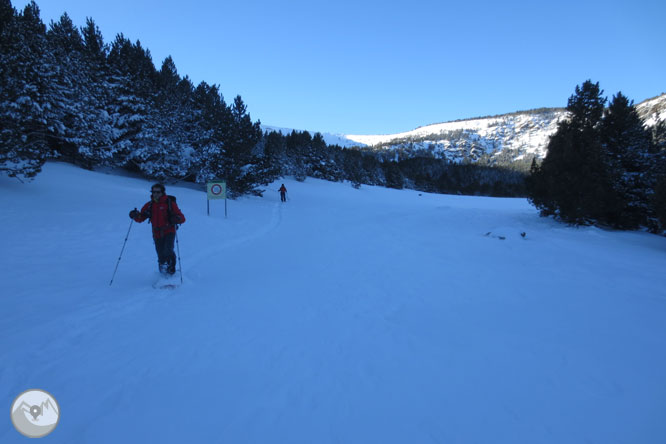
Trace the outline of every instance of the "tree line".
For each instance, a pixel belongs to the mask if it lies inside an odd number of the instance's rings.
[[[99,29],[91,18],[79,31],[66,13],[47,28],[40,19],[38,6],[33,1],[18,13],[7,0],[0,0],[0,165],[0,169],[12,177],[33,178],[47,159],[57,158],[90,168],[102,165],[120,166],[155,179],[187,179],[202,182],[214,177],[227,177],[234,193],[243,194],[252,190],[254,181],[264,166],[252,150],[263,137],[258,121],[253,123],[240,95],[227,105],[217,86],[203,82],[195,87],[188,77],[180,77],[170,56],[165,59],[160,69],[155,68],[148,50],[138,41],[133,43],[120,34],[109,44],[105,43]]]
[[[202,184],[214,178],[226,180],[231,197],[247,194],[262,195],[262,187],[287,174],[301,180],[311,177],[334,181],[349,181],[355,188],[365,184],[443,193],[502,196],[527,196],[543,215],[552,215],[568,223],[599,223],[616,227],[662,229],[666,220],[665,141],[666,130],[662,121],[651,132],[644,127],[631,101],[618,92],[607,109],[599,86],[589,81],[576,89],[567,106],[571,119],[562,122],[550,141],[546,158],[540,163],[533,156],[514,161],[514,154],[505,149],[499,156],[484,154],[454,163],[442,157],[431,147],[410,144],[394,149],[360,147],[348,148],[327,144],[321,134],[298,130],[287,134],[263,132],[259,121],[253,121],[240,95],[227,104],[218,86],[202,82],[195,86],[187,76],[181,76],[170,56],[156,69],[149,50],[119,34],[108,44],[91,17],[78,29],[66,13],[47,27],[42,21],[35,1],[18,12],[8,0],[0,0],[0,171],[21,180],[33,178],[48,159],[60,159],[90,169],[102,166],[120,167],[159,181],[185,180]]]
[[[231,196],[262,193],[261,187],[284,175],[292,175],[301,180],[310,177],[336,181],[349,180],[356,188],[362,184],[416,188],[431,191],[473,194],[524,195],[524,187],[514,171],[447,162],[434,156],[432,152],[378,151],[367,148],[345,148],[326,144],[321,134],[294,131],[285,135],[275,132],[262,132],[259,121],[252,121],[246,105],[238,95],[231,104],[226,103],[219,86],[202,82],[195,86],[188,77],[179,75],[172,57],[166,58],[158,70],[153,63],[149,50],[119,34],[107,44],[93,19],[88,18],[84,27],[77,28],[66,13],[47,27],[41,20],[37,3],[31,2],[21,12],[14,9],[9,0],[0,1],[0,170],[13,178],[28,179],[34,177],[48,159],[61,159],[89,169],[101,166],[121,167],[157,180],[183,180],[203,183],[214,178],[226,179]]]
[[[608,106],[599,84],[589,80],[575,88],[575,93],[569,98],[567,109],[571,118],[561,122],[548,144],[546,156],[541,164],[534,161],[527,182],[528,197],[544,216],[551,216],[571,224],[596,224],[621,229],[647,228],[652,231],[662,231],[666,226],[666,124],[662,120],[649,130],[641,119],[632,101],[620,92],[613,96]]]

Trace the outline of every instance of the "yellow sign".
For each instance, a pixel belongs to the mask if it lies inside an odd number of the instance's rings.
[[[222,181],[217,181],[213,182],[207,182],[207,188],[208,200],[219,199],[226,199],[226,182]]]

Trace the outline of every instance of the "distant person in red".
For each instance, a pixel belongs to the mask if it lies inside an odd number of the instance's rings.
[[[158,258],[159,270],[162,274],[172,275],[175,273],[176,261],[176,256],[174,252],[174,243],[176,232],[176,225],[181,224],[185,222],[185,218],[178,206],[174,196],[166,196],[164,184],[156,184],[151,187],[151,200],[145,204],[139,212],[136,208],[129,213],[129,217],[140,223],[147,219],[151,220],[154,242]]]
[[[286,202],[286,196],[287,190],[284,184],[282,184],[280,189],[278,191],[280,192],[281,196],[281,200],[282,202]]]

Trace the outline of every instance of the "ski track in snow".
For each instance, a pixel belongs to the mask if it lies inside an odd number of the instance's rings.
[[[207,262],[211,256],[218,255],[226,250],[230,249],[255,240],[272,232],[280,225],[282,218],[282,210],[280,202],[272,203],[271,217],[265,226],[260,226],[253,232],[245,234],[235,238],[229,238],[226,236],[222,239],[215,239],[220,243],[212,243],[208,246],[192,253],[192,257],[195,270],[204,262]],[[200,273],[195,272],[192,277],[200,277]]]
[[[540,217],[524,200],[435,195],[329,183],[310,179],[303,183],[285,180],[292,199],[282,205],[273,183],[262,198],[245,198],[229,202],[229,219],[224,219],[223,203],[211,202],[211,217],[206,216],[204,192],[170,186],[188,220],[178,232],[185,285],[169,291],[150,288],[157,266],[148,224],[133,224],[113,286],[108,285],[129,224],[126,212],[146,202],[150,181],[83,171],[65,164],[49,163],[35,182],[25,186],[0,178],[1,222],[8,235],[0,266],[7,291],[0,300],[0,398],[7,407],[16,395],[31,387],[51,392],[61,405],[61,422],[48,439],[55,443],[96,442],[403,443],[407,442],[656,443],[665,442],[666,375],[666,239],[644,233],[568,227]],[[23,442],[8,419],[0,425],[1,443]]]

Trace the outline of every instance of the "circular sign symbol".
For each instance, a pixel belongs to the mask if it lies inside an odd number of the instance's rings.
[[[30,438],[41,438],[51,433],[56,427],[59,421],[60,413],[60,409],[54,397],[47,392],[39,389],[32,389],[24,392],[17,396],[12,405],[11,410],[11,419],[14,426],[21,434]]]
[[[213,184],[211,187],[211,193],[214,195],[220,195],[222,192],[222,187],[218,184]]]

